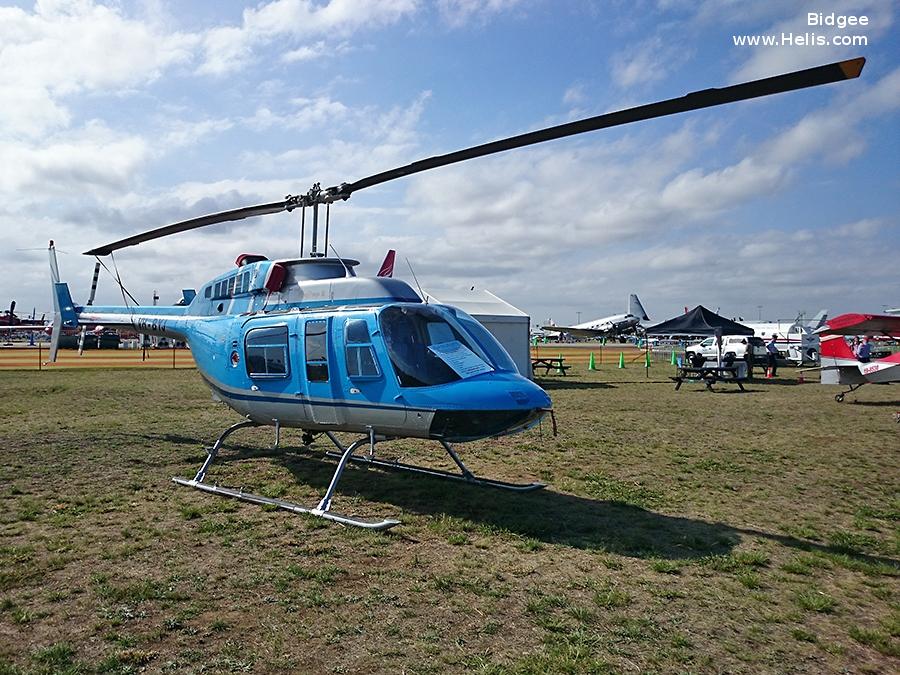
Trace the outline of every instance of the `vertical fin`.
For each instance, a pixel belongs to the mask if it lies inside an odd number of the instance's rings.
[[[387,253],[381,266],[376,276],[379,277],[392,277],[395,259],[395,251],[391,249]]]
[[[643,321],[650,320],[640,301],[637,294],[631,294],[629,298],[628,313]]]
[[[847,359],[857,359],[842,335],[826,335],[821,337],[820,344],[820,357],[829,357]]]

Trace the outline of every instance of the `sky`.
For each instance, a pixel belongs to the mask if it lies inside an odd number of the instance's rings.
[[[0,306],[16,300],[19,314],[52,310],[46,247],[56,241],[61,273],[79,304],[88,297],[94,260],[80,252],[132,234],[202,214],[262,203],[359,178],[430,156],[593,115],[857,56],[868,58],[860,79],[595,132],[435,170],[360,191],[331,209],[331,243],[340,256],[361,260],[359,273],[373,275],[388,248],[397,249],[396,276],[430,289],[480,288],[493,292],[528,313],[534,322],[567,324],[624,311],[629,293],[636,292],[653,321],[662,321],[700,303],[729,317],[791,319],[799,313],[873,311],[900,306],[900,45],[896,23],[899,4],[882,0],[795,2],[779,0],[572,0],[277,0],[256,3],[140,1],[46,0],[0,4]],[[149,305],[155,289],[164,304],[229,269],[242,251],[286,259],[299,255],[299,216],[295,212],[218,225],[121,250],[107,264],[140,301]],[[825,45],[736,46],[736,37],[763,35],[822,38]],[[809,26],[809,14],[866,17],[865,26]],[[121,304],[121,293],[111,275],[101,274],[97,304]]]

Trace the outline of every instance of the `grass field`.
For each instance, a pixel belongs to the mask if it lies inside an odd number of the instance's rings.
[[[353,467],[347,469],[333,508],[343,513],[400,518],[404,524],[386,534],[374,534],[205,494],[172,484],[170,476],[191,476],[205,457],[203,447],[237,417],[211,399],[193,370],[0,372],[0,673],[259,672],[555,673],[560,672],[896,672],[900,667],[900,427],[892,418],[900,406],[900,387],[865,387],[840,406],[831,399],[838,388],[796,383],[796,372],[783,368],[784,379],[756,381],[743,395],[728,385],[713,394],[692,383],[674,392],[669,366],[610,368],[542,379],[554,400],[560,435],[552,438],[548,424],[518,436],[457,446],[477,474],[510,480],[544,480],[550,488],[524,496]],[[271,452],[271,429],[236,433],[207,479],[313,505],[334,468],[302,451],[296,431],[282,434],[286,452]],[[435,446],[404,442],[384,445],[384,454],[446,467]]]

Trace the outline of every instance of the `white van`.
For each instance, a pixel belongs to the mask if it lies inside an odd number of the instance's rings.
[[[761,338],[750,336],[722,336],[722,356],[725,361],[743,360],[749,348],[754,363],[766,361],[766,351],[765,344]],[[708,337],[699,343],[686,347],[686,358],[690,359],[694,356],[701,356],[708,360],[713,360],[717,358],[718,354],[715,337]]]

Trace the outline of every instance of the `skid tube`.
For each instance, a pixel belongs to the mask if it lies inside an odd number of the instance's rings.
[[[493,479],[475,476],[465,465],[449,443],[443,440],[438,441],[461,471],[458,474],[442,470],[394,461],[379,460],[374,457],[374,447],[379,442],[394,440],[390,437],[376,436],[371,429],[368,440],[369,444],[369,453],[365,456],[355,456],[351,455],[346,459],[361,464],[396,471],[403,471],[432,477],[457,481],[473,485],[485,486],[517,492],[529,492],[545,488],[546,484],[537,482],[527,483],[514,483]],[[331,431],[324,433],[341,452],[325,451],[324,456],[334,459],[340,459],[345,456],[347,450]]]
[[[316,506],[311,508],[287,501],[246,492],[241,489],[230,488],[204,482],[205,475],[226,438],[232,433],[242,428],[260,426],[259,424],[250,420],[246,420],[231,426],[223,432],[212,447],[208,449],[208,456],[192,480],[173,476],[172,480],[177,484],[224,496],[262,505],[269,505],[296,513],[303,513],[335,522],[367,529],[383,531],[400,524],[400,521],[392,519],[368,520],[343,515],[330,511],[331,502],[338,482],[346,465],[352,454],[364,444],[372,442],[373,435],[359,439],[343,449],[337,466],[324,496]],[[279,430],[276,423],[276,437]],[[373,442],[370,454],[374,447]]]

